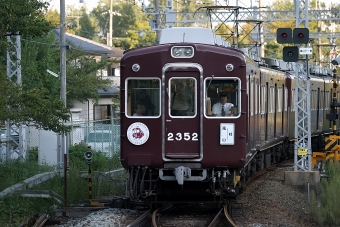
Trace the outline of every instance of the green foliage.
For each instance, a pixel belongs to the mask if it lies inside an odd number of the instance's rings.
[[[113,169],[121,168],[120,160],[119,159],[119,155],[117,154],[112,158],[107,158],[104,154],[100,152],[92,151],[93,155],[92,163],[91,168],[94,171],[98,171],[102,172],[109,171]],[[69,152],[69,159],[70,166],[74,167],[79,170],[82,171],[88,170],[88,165],[85,160],[84,155],[87,150],[88,149],[86,144],[82,143],[69,147]]]
[[[48,21],[46,21],[43,13],[47,10],[48,4],[49,3],[37,0],[29,0],[31,1],[23,0],[0,0],[0,36],[3,41],[3,37],[8,34],[16,34],[18,33],[26,37],[37,37],[41,36],[45,34],[51,30],[52,26]]]
[[[29,158],[27,162],[22,162],[18,160],[10,160],[5,162],[7,163],[3,164],[0,164],[0,180],[1,178],[0,191],[1,191],[8,187],[20,182],[37,174],[45,172],[53,171],[53,167],[45,165],[39,165],[36,161]],[[30,153],[34,153],[34,149],[30,151]]]
[[[52,206],[56,204],[56,200],[50,198],[48,199],[38,198],[34,198],[22,197],[18,195],[12,195],[4,198],[0,200],[0,226],[5,227],[9,227],[18,226],[22,223],[26,221],[27,219],[37,213],[39,216],[47,211],[51,215],[53,215],[53,211]]]
[[[64,205],[57,202],[53,199],[25,198],[15,194],[0,199],[0,226],[17,226],[37,212],[39,216],[47,210],[50,215],[53,215],[52,207],[59,207]],[[69,167],[67,171],[67,205],[70,206],[76,205],[80,202],[87,201],[89,197],[88,172],[89,167],[84,158],[84,154],[87,150],[86,144],[78,144],[70,147],[69,154]],[[118,154],[113,158],[108,158],[98,152],[93,152],[94,156],[91,167],[92,179],[92,199],[96,199],[123,193],[125,189],[124,184],[127,178],[127,173],[113,179],[99,172],[110,171],[121,167]],[[37,165],[36,158],[37,149],[34,148],[29,151],[29,157],[26,162],[12,161],[6,163],[0,166],[0,176],[2,180],[0,187],[0,191],[14,184],[22,181],[38,173],[43,172],[51,171],[52,167]],[[64,186],[63,169],[58,173],[54,177],[43,183],[32,188],[34,190],[50,190],[64,197]]]
[[[28,154],[27,161],[35,163],[38,163],[38,147],[32,147],[28,150]]]
[[[113,27],[112,33],[113,41],[112,39],[113,46],[122,48],[123,49],[128,49],[147,45],[151,45],[155,43],[156,36],[155,32],[151,31],[148,23],[149,19],[142,11],[140,7],[130,2],[121,2],[117,4],[113,3],[112,10],[115,14],[112,21]],[[106,35],[109,31],[109,18],[110,0],[101,0],[98,5],[91,13],[96,19],[98,23],[99,34],[104,34],[106,40]],[[140,36],[143,31],[144,35]]]
[[[105,68],[106,69],[107,64],[107,60],[103,57],[98,63],[93,57],[84,55],[84,53],[80,51],[74,51],[68,55],[67,64],[67,99],[69,100],[68,105],[70,108],[72,105],[72,101],[77,100],[81,102],[84,102],[91,98],[98,100],[99,98],[98,89],[107,90],[113,81],[107,79],[103,79],[99,76],[97,74],[98,71]]]
[[[322,193],[318,199],[315,195],[316,194],[312,194],[311,201],[310,211],[311,215],[311,219],[319,226],[340,226],[340,198],[339,194],[340,182],[340,162],[330,162],[327,166],[327,178],[321,181],[322,189]]]

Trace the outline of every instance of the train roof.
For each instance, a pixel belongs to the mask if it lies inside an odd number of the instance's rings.
[[[182,43],[180,42],[187,43],[196,43],[221,46],[230,47],[230,44],[227,42],[221,37],[215,34],[215,33],[212,29],[199,27],[171,27],[173,28],[168,28],[162,29],[160,39],[160,44],[173,43]]]
[[[162,29],[160,39],[160,44],[172,43],[189,42],[196,43],[200,43],[214,45],[215,43],[215,35],[212,29],[197,27],[174,27],[170,28]]]

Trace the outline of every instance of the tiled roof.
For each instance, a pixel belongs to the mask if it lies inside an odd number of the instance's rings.
[[[81,37],[73,34],[67,33],[65,33],[65,38],[67,43],[76,49],[80,49],[85,52],[91,55],[106,57],[108,57],[119,58],[123,56],[123,50],[119,48],[109,46],[104,44],[98,43],[92,40]],[[59,40],[60,36],[60,29],[54,29],[54,31],[56,35],[58,40]]]

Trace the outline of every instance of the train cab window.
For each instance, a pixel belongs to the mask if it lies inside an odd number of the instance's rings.
[[[127,117],[136,118],[154,118],[160,116],[160,81],[158,78],[152,79],[147,79],[135,78],[133,79],[127,79],[126,84],[125,107],[125,112]]]
[[[169,95],[170,99],[169,100],[169,110],[170,116],[175,118],[180,116],[181,118],[186,117],[191,118],[196,116],[197,109],[196,108],[197,104],[196,103],[196,78],[172,78],[169,82],[171,87]]]
[[[204,86],[204,92],[205,102],[204,106],[205,112],[205,116],[209,118],[224,117],[231,118],[235,118],[240,116],[240,99],[241,101],[240,95],[240,91],[241,83],[239,78],[214,78],[210,77],[205,79]]]

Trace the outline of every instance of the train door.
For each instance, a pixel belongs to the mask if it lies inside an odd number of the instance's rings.
[[[174,66],[164,70],[165,74],[163,77],[164,91],[162,97],[163,109],[163,113],[162,117],[163,121],[163,137],[164,145],[162,153],[163,159],[166,161],[171,161],[181,159],[195,161],[202,159],[202,153],[200,144],[202,140],[200,138],[202,132],[201,129],[200,119],[202,115],[200,111],[201,107],[200,99],[201,89],[198,85],[201,79],[202,71],[194,67],[189,67],[183,68],[180,72],[174,63]]]

